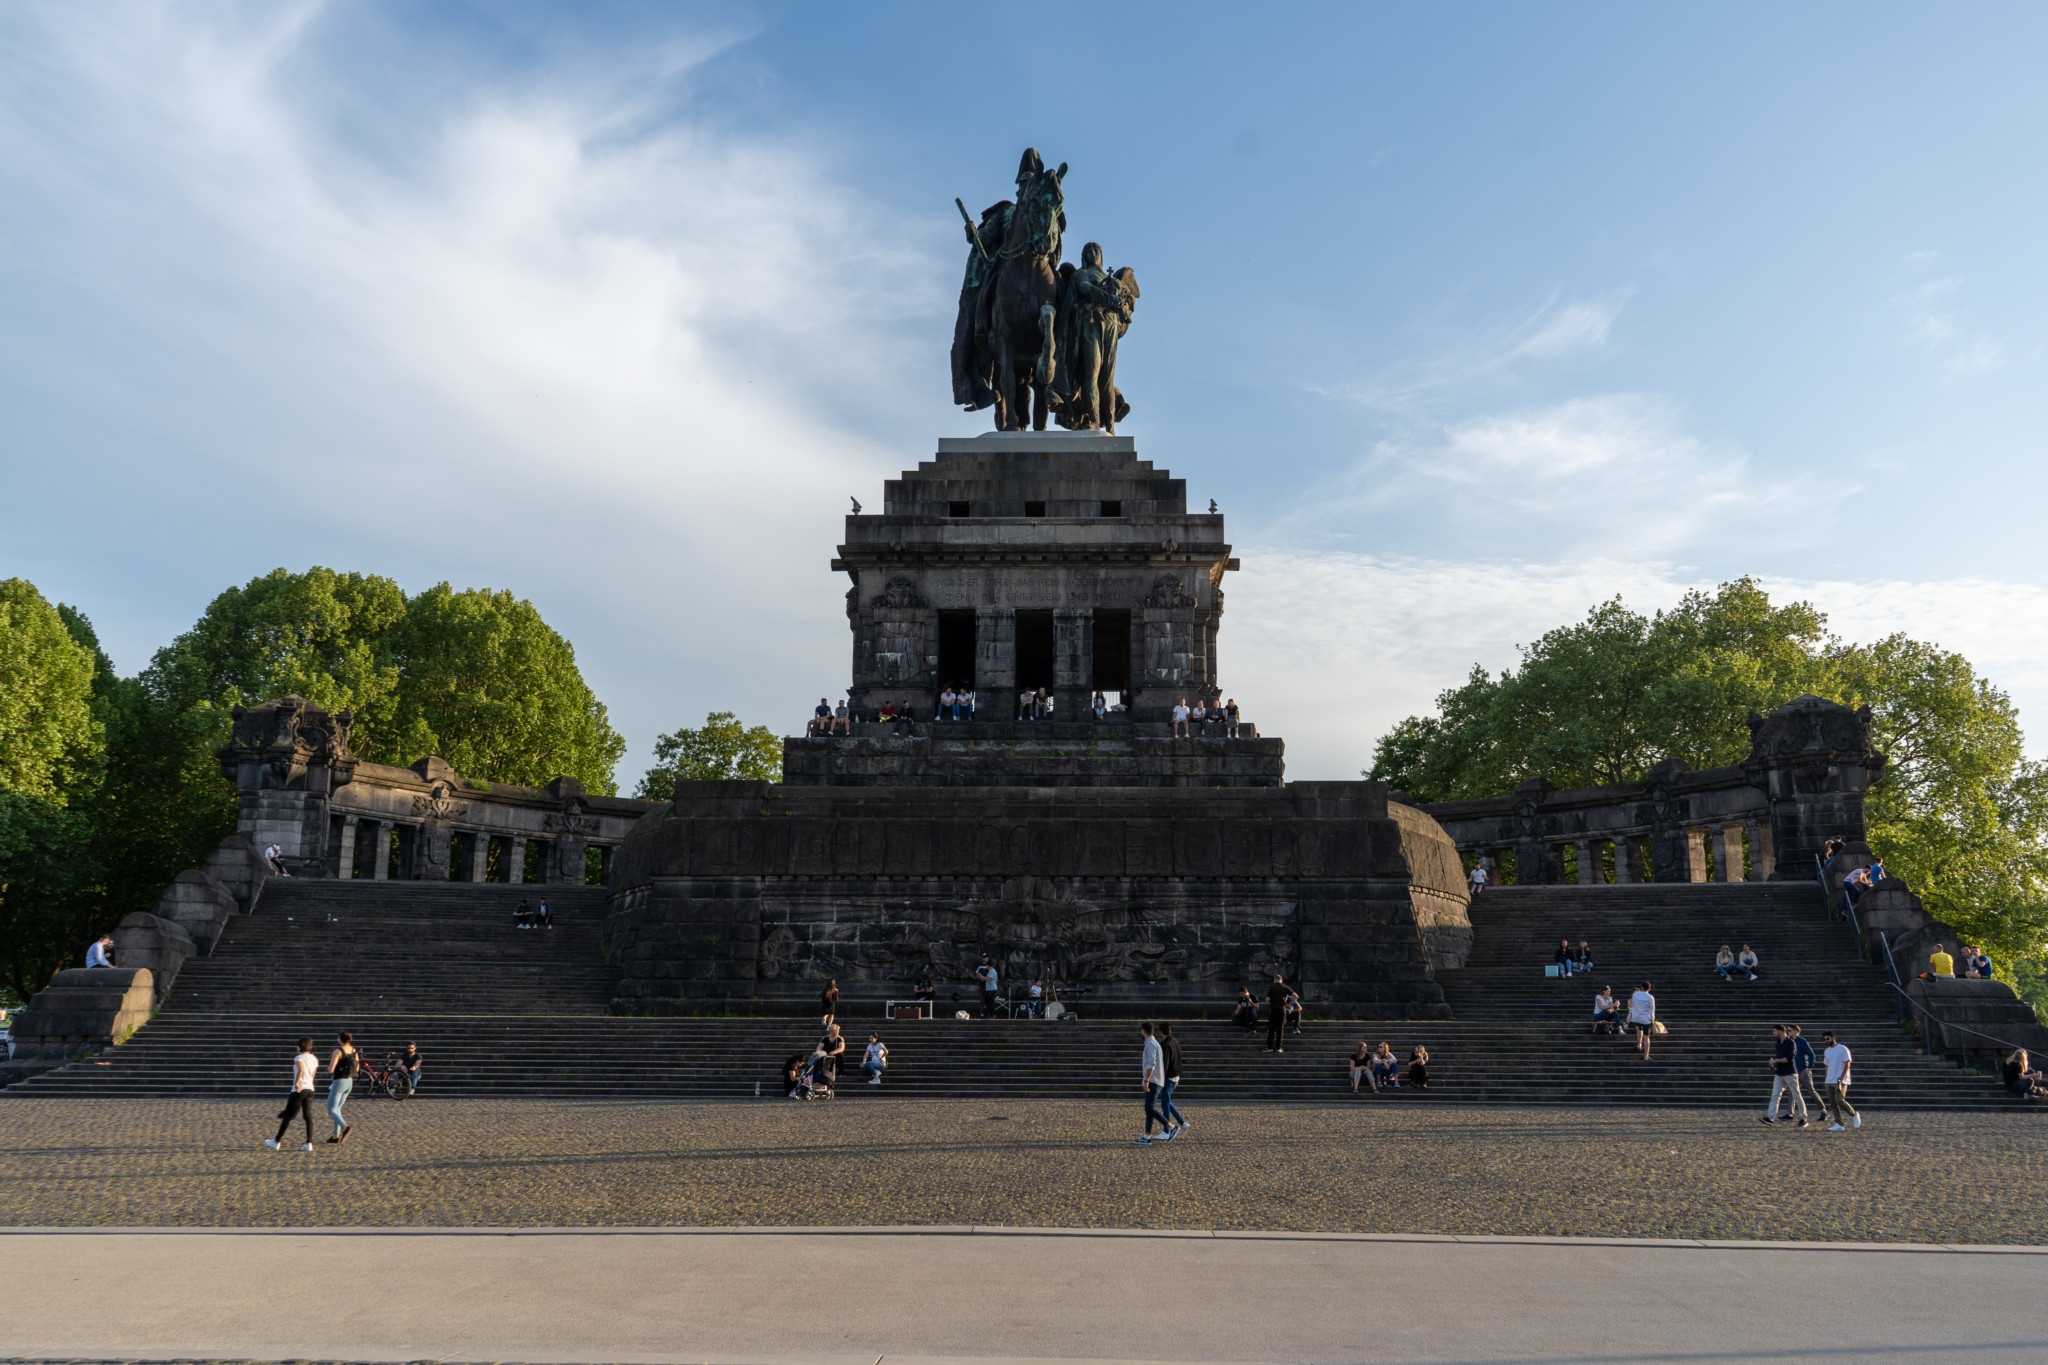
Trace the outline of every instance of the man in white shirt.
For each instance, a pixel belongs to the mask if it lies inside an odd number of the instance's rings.
[[[1141,1056],[1142,1086],[1144,1097],[1145,1133],[1134,1141],[1140,1144],[1148,1144],[1153,1141],[1152,1128],[1154,1121],[1158,1121],[1162,1130],[1162,1140],[1170,1140],[1171,1133],[1165,1119],[1157,1110],[1156,1100],[1165,1079],[1163,1050],[1155,1037],[1152,1023],[1142,1023],[1140,1027],[1143,1044]]]
[[[1483,890],[1488,881],[1490,874],[1485,860],[1482,856],[1475,864],[1469,876],[1471,895],[1476,898]]]
[[[113,940],[111,935],[104,935],[88,947],[85,962],[86,968],[112,968],[114,964],[112,957]]]
[[[1860,1114],[1848,1103],[1846,1095],[1851,1079],[1852,1054],[1848,1048],[1837,1041],[1836,1035],[1831,1032],[1823,1032],[1825,1073],[1828,1102],[1834,1121],[1828,1132],[1844,1132],[1842,1118],[1845,1113],[1850,1119],[1850,1126],[1861,1129]]]
[[[1188,737],[1188,722],[1190,710],[1184,697],[1172,709],[1172,732],[1175,737]]]
[[[1649,1060],[1651,1048],[1650,1038],[1655,1020],[1655,1001],[1651,991],[1651,982],[1642,981],[1630,998],[1628,1018],[1629,1023],[1637,1032],[1640,1052],[1644,1060]]]

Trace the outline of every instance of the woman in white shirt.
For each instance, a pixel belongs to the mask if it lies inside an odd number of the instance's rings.
[[[1602,1025],[1614,1026],[1618,1024],[1619,1016],[1618,1002],[1612,992],[1612,988],[1608,985],[1596,996],[1593,1007],[1594,1033],[1602,1032]]]
[[[1651,1048],[1650,1039],[1656,1016],[1654,997],[1651,993],[1651,983],[1643,980],[1632,995],[1629,1006],[1629,1024],[1636,1029],[1639,1041],[1639,1049],[1644,1060],[1649,1060]]]
[[[866,1049],[862,1066],[870,1078],[869,1085],[878,1085],[882,1084],[882,1073],[887,1067],[888,1050],[881,1041],[878,1033],[871,1033]]]
[[[312,1152],[313,1122],[311,1109],[319,1061],[313,1050],[314,1042],[309,1036],[298,1040],[298,1051],[293,1060],[292,1090],[280,1115],[280,1125],[274,1138],[264,1142],[269,1150],[280,1150],[282,1140],[294,1116],[303,1117],[306,1139],[301,1151]]]

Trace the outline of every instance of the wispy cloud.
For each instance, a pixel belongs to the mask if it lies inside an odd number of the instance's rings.
[[[1952,374],[1964,375],[2001,369],[2008,361],[2008,350],[2002,342],[1969,326],[1958,303],[1967,280],[1958,274],[1916,279],[1893,295],[1891,302],[1908,343],[1936,360],[1943,369]],[[1902,271],[1919,277],[1939,265],[1938,253],[1916,252],[1903,259]]]
[[[906,463],[874,437],[930,433],[931,407],[901,386],[912,328],[944,308],[945,267],[921,254],[929,225],[901,223],[838,178],[823,147],[654,114],[710,47],[621,56],[617,66],[537,85],[438,71],[460,94],[399,113],[335,105],[318,6],[278,10],[164,6],[18,8],[0,19],[0,198],[37,208],[7,225],[15,288],[0,347],[16,356],[17,414],[68,427],[65,458],[6,471],[42,505],[93,506],[130,582],[146,561],[191,584],[191,606],[250,573],[317,560],[395,573],[416,587],[446,576],[528,594],[569,631],[640,754],[656,729],[746,698],[795,709],[821,662],[843,674],[840,592],[824,569],[845,496]],[[0,519],[19,549],[44,533],[23,501]],[[160,614],[121,651],[130,668],[163,639]]]

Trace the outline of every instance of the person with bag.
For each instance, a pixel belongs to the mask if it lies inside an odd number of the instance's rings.
[[[1644,1061],[1649,1061],[1651,1053],[1651,1033],[1656,1021],[1655,999],[1651,992],[1651,982],[1642,981],[1630,997],[1628,1022],[1637,1032],[1640,1053]]]
[[[303,1117],[306,1139],[300,1151],[312,1152],[313,1125],[311,1108],[319,1060],[313,1051],[314,1041],[310,1036],[298,1039],[297,1052],[293,1060],[292,1087],[284,1108],[279,1115],[279,1127],[273,1139],[265,1140],[264,1146],[272,1151],[281,1150],[281,1142],[294,1116]]]
[[[343,1110],[352,1092],[354,1076],[358,1075],[360,1058],[352,1043],[352,1033],[343,1030],[338,1036],[338,1045],[329,1062],[330,1079],[328,1093],[327,1110],[335,1129],[327,1141],[331,1143],[345,1142],[353,1127],[344,1121]]]

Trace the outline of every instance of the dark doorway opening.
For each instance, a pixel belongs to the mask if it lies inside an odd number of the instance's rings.
[[[1054,684],[1055,650],[1053,613],[1049,610],[1019,610],[1016,614],[1016,684],[1021,689],[1053,688]]]
[[[975,675],[976,613],[971,610],[941,610],[939,614],[939,661],[937,682],[940,689],[964,685],[972,687]]]
[[[1103,692],[1112,703],[1116,691],[1128,691],[1131,685],[1130,656],[1131,614],[1129,610],[1096,610],[1093,616],[1093,688]]]

